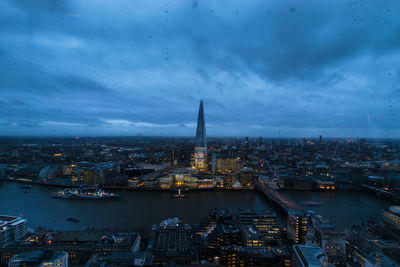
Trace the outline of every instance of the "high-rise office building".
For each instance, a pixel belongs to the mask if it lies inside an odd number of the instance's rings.
[[[287,232],[288,238],[294,242],[296,244],[306,244],[307,242],[307,232],[313,227],[311,221],[311,214],[307,212],[294,210],[290,210],[288,213],[287,224]]]
[[[236,219],[239,223],[239,228],[241,229],[242,237],[245,243],[244,245],[247,247],[258,247],[265,246],[271,243],[276,243],[280,238],[280,228],[277,215],[271,211],[249,210],[243,209],[239,209],[236,215]]]
[[[203,101],[201,99],[199,109],[197,126],[195,143],[194,160],[194,167],[199,170],[201,171],[206,169],[207,167],[207,142],[205,124]]]

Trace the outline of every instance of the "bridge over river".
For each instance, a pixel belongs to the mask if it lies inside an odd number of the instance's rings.
[[[262,192],[265,195],[271,200],[273,201],[282,207],[287,213],[291,210],[303,211],[303,209],[294,202],[288,198],[284,195],[273,189],[267,185],[262,181],[256,180],[255,183],[255,188]]]

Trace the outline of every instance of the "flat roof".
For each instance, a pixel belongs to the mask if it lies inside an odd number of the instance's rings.
[[[306,267],[307,266],[311,267],[316,266],[323,266],[323,261],[319,260],[323,257],[327,257],[327,256],[320,247],[313,245],[294,245],[293,248],[296,254],[298,254],[300,259]]]

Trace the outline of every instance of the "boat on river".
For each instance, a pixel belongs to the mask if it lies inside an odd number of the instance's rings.
[[[178,193],[175,193],[171,195],[173,198],[186,198],[187,196],[187,194],[183,194],[181,193],[181,189],[178,189]]]
[[[54,198],[65,199],[89,199],[93,200],[104,199],[119,199],[121,196],[118,194],[114,193],[106,192],[101,189],[98,188],[94,190],[92,189],[69,188],[68,188],[55,192],[54,192],[50,195]]]

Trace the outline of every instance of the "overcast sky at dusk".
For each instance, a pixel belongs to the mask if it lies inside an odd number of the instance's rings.
[[[35,0],[1,0],[0,5],[0,135],[92,136],[119,135],[194,136],[199,100],[204,99],[207,136],[249,136],[282,137],[322,136],[331,137],[400,137],[400,4],[399,0],[339,1],[325,0],[237,1],[233,0],[163,1]]]

